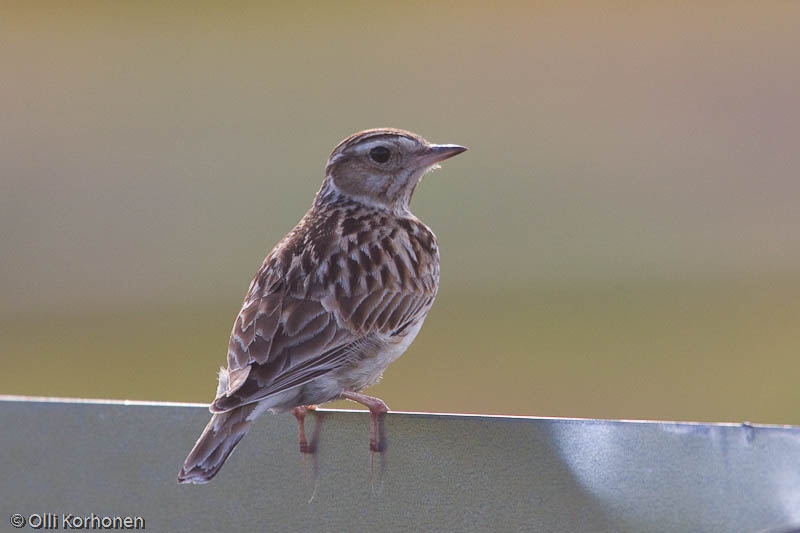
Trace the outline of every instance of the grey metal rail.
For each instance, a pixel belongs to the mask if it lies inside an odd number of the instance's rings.
[[[210,485],[178,486],[175,474],[210,415],[199,405],[40,399],[0,396],[0,492],[6,530],[13,530],[12,520],[25,521],[20,530],[74,527],[142,525],[149,531],[508,531],[789,531],[800,526],[800,427],[534,418],[410,413],[391,413],[386,417],[387,451],[371,460],[368,445],[368,417],[365,412],[329,410],[308,417],[307,429],[316,435],[317,453],[303,458],[297,449],[295,420],[289,415],[263,415]]]

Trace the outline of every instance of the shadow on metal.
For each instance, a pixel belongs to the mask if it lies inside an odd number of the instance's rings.
[[[800,427],[660,422],[639,422],[408,413],[391,413],[384,419],[388,449],[372,459],[368,441],[369,416],[364,412],[324,410],[307,418],[312,430],[324,419],[314,438],[314,455],[298,452],[295,421],[290,415],[262,416],[212,483],[201,486],[180,486],[175,482],[179,467],[210,414],[199,405],[41,399],[0,396],[0,490],[4,520],[23,520],[25,530],[49,520],[85,520],[140,517],[148,531],[280,530],[383,531],[411,530],[432,531],[540,530],[545,531],[793,531],[800,523]]]

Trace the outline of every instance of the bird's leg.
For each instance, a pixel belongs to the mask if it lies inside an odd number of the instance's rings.
[[[298,423],[298,434],[300,451],[304,454],[313,453],[314,450],[309,446],[305,433],[304,421],[308,410],[315,410],[317,406],[315,405],[303,405],[294,408],[292,412]]]
[[[378,398],[351,391],[344,391],[340,397],[350,400],[365,406],[370,410],[370,448],[371,452],[384,452],[386,447],[383,423],[385,416],[389,409],[385,402]]]

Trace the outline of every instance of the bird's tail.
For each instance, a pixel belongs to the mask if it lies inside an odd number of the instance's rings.
[[[258,408],[258,404],[247,404],[228,411],[214,414],[186,459],[184,464],[178,475],[178,482],[200,484],[206,483],[214,477],[237,445],[250,428],[254,419],[263,410]]]

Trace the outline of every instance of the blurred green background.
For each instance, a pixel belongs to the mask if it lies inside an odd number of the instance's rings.
[[[306,211],[321,181],[326,156],[339,140],[357,130],[380,126],[407,128],[435,142],[461,143],[471,149],[425,179],[411,207],[437,233],[443,255],[440,296],[415,344],[372,390],[394,409],[585,417],[800,423],[800,53],[800,2],[471,2],[335,3],[4,2],[0,19],[0,295],[0,393],[203,402],[212,400],[232,323],[250,280],[265,254]]]

